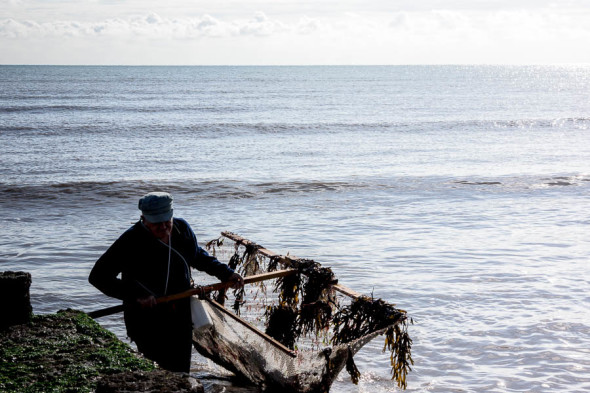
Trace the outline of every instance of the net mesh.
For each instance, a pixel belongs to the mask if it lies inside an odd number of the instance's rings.
[[[280,257],[251,242],[243,240],[233,242],[224,237],[207,244],[211,252],[246,277],[286,267],[296,271],[288,276],[261,281],[237,291],[223,291],[207,295],[203,304],[214,325],[193,334],[194,346],[200,354],[237,375],[265,388],[280,388],[282,392],[326,392],[339,373],[346,368],[355,383],[359,375],[352,357],[359,349],[378,335],[386,335],[386,346],[392,351],[391,362],[394,378],[400,387],[405,387],[405,378],[411,359],[409,352],[411,341],[407,335],[405,312],[383,302],[365,297],[360,298],[344,295],[334,290],[335,279],[331,271],[312,261]],[[221,304],[227,303],[229,310]]]
[[[332,347],[326,347],[320,350],[306,349],[296,351],[296,357],[291,356],[228,315],[209,303],[205,303],[205,308],[213,321],[213,326],[194,335],[194,345],[199,353],[234,373],[244,377],[255,384],[271,388],[280,388],[284,392],[319,392],[328,391],[331,384],[345,366],[350,355],[356,353],[363,345],[384,331],[378,331],[349,343]]]

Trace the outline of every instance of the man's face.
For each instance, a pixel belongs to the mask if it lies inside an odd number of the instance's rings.
[[[144,218],[144,224],[155,237],[167,243],[172,229],[172,224],[173,220],[166,221],[157,223],[152,223],[148,221],[148,220]]]

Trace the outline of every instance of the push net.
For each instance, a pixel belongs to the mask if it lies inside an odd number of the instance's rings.
[[[212,326],[196,330],[192,340],[198,352],[228,370],[264,388],[286,392],[328,392],[332,383],[343,369],[347,369],[353,383],[357,382],[360,375],[354,363],[354,354],[378,335],[385,335],[384,350],[391,351],[390,362],[394,381],[402,388],[406,388],[406,376],[411,364],[411,340],[407,332],[408,319],[405,312],[382,300],[361,295],[338,284],[333,272],[313,261],[278,255],[233,233],[224,232],[221,237],[206,244],[209,251],[243,275],[248,283],[242,290],[223,290],[203,296],[203,305],[212,321]]]

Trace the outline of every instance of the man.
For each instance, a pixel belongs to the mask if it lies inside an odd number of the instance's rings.
[[[192,326],[189,298],[167,303],[156,304],[156,298],[185,291],[192,287],[191,267],[201,270],[223,281],[230,281],[235,288],[243,285],[242,277],[198,246],[196,237],[188,223],[182,219],[173,217],[173,199],[170,194],[162,192],[154,192],[141,197],[138,206],[142,213],[140,220],[118,238],[98,260],[90,273],[89,282],[105,294],[124,301],[125,307],[124,317],[128,335],[146,357],[155,361],[163,368],[172,371],[189,372],[192,346]]]

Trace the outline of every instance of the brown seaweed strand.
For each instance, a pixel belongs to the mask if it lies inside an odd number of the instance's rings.
[[[350,305],[342,308],[334,317],[334,334],[332,341],[334,345],[350,342],[377,330],[390,327],[386,332],[386,346],[391,352],[390,358],[393,375],[392,379],[396,381],[399,387],[405,389],[407,385],[406,376],[411,369],[410,365],[414,363],[411,357],[411,349],[412,341],[407,332],[407,326],[406,313],[379,299],[375,299],[364,296],[352,301]]]
[[[228,262],[228,267],[229,267],[235,271],[240,263],[241,263],[241,258],[238,252],[238,246],[236,242],[235,251],[234,253]],[[226,293],[227,289],[223,289],[218,291],[216,297],[215,295],[215,300],[222,305],[224,305],[227,298]]]
[[[267,307],[265,314],[266,320],[266,333],[291,349],[294,349],[295,343],[300,335],[300,328],[297,320],[298,310],[299,294],[301,286],[301,273],[296,273],[289,276],[282,277],[278,279],[275,285],[275,291],[279,293],[279,305]]]
[[[267,334],[284,345],[291,349],[295,349],[295,343],[299,335],[299,330],[296,323],[297,315],[297,311],[291,307],[286,305],[268,306],[265,313],[266,321],[266,334]]]
[[[335,302],[335,298],[332,293],[330,286],[336,282],[335,277],[330,268],[324,268],[318,263],[311,260],[299,260],[297,269],[306,276],[306,281],[303,288],[303,292],[301,310],[299,317],[299,324],[301,328],[301,334],[305,335],[311,333],[317,335],[323,330],[328,328],[332,319],[332,308],[331,304]]]
[[[252,276],[261,272],[257,250],[261,247],[256,244],[249,244],[245,246],[245,251],[240,259],[237,255],[237,248],[236,252],[228,264],[229,267],[235,270],[239,267],[244,277]],[[233,309],[236,314],[240,316],[240,307],[245,304],[244,297],[244,287],[234,290],[235,301],[234,299]]]
[[[217,248],[222,246],[224,242],[225,237],[221,236],[219,238],[211,240],[212,241],[207,242],[205,248],[209,251],[210,251],[212,256],[216,256],[216,250]]]
[[[349,345],[348,347],[348,355],[346,363],[346,369],[350,376],[353,383],[353,384],[358,385],[358,384],[361,374],[356,365],[354,361],[353,356],[354,356],[350,347]]]
[[[248,276],[257,274],[261,272],[261,266],[259,257],[257,252],[260,247],[258,244],[250,243],[245,246],[245,250],[242,257],[242,265],[241,263],[242,271],[244,276]]]
[[[269,257],[269,259],[267,267],[267,271],[270,272],[278,270],[279,266],[279,265],[281,262],[281,256],[277,255],[273,255],[275,256]]]
[[[386,344],[383,350],[390,349],[390,359],[392,370],[392,379],[396,381],[399,387],[403,389],[407,389],[407,381],[406,379],[408,372],[412,370],[410,366],[414,364],[411,354],[412,341],[407,331],[408,325],[405,319],[401,324],[397,324],[389,329],[386,334]]]

